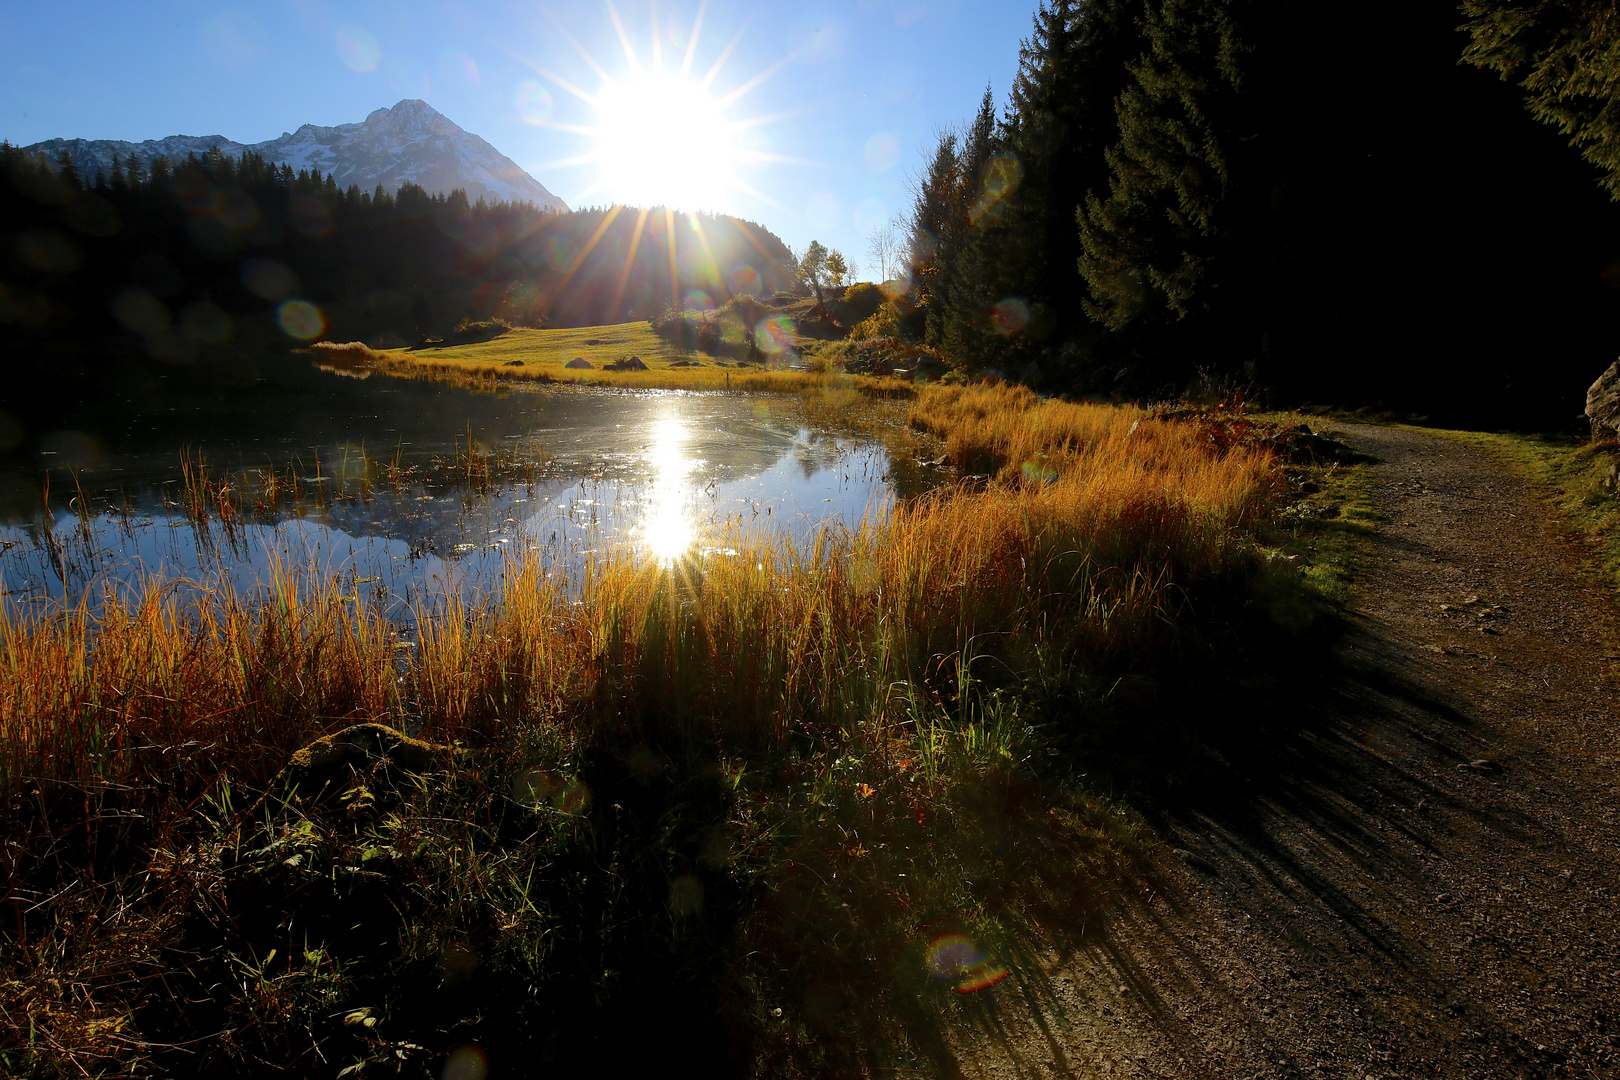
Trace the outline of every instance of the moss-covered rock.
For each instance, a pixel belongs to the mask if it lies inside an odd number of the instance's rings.
[[[405,771],[421,773],[433,769],[436,760],[457,753],[455,748],[414,738],[382,724],[363,722],[322,737],[295,752],[288,762],[288,769],[306,773],[335,769],[344,765],[369,767],[384,759]]]

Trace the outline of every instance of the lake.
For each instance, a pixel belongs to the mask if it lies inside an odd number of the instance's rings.
[[[782,531],[803,544],[829,524],[858,522],[896,497],[896,471],[916,479],[914,462],[894,470],[886,449],[870,439],[816,431],[804,424],[785,398],[524,385],[493,393],[381,376],[357,378],[317,369],[306,356],[258,356],[251,373],[226,390],[145,392],[130,405],[85,412],[41,433],[0,467],[0,584],[13,608],[48,607],[162,579],[183,588],[256,591],[276,565],[338,578],[360,598],[397,612],[448,588],[465,594],[495,587],[508,554],[528,547],[564,569],[594,553],[624,550],[667,562],[702,547],[727,526]],[[222,484],[237,509],[233,520],[189,510],[183,458],[215,496]]]

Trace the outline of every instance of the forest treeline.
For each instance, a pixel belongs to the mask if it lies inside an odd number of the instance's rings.
[[[0,146],[0,234],[8,243],[0,284],[0,321],[19,342],[134,338],[158,361],[183,361],[224,341],[325,335],[391,346],[444,335],[464,320],[503,319],[516,325],[585,326],[647,318],[673,304],[722,301],[731,295],[796,287],[790,252],[776,236],[757,224],[725,216],[617,206],[554,214],[525,203],[470,203],[463,191],[434,195],[410,183],[394,192],[339,188],[331,176],[270,163],[251,152],[234,159],[216,152],[171,165],[159,159],[148,172],[129,160],[108,175],[81,177],[69,162],[50,162],[7,145]],[[19,350],[8,363],[12,383],[31,360]]]
[[[1580,415],[1585,387],[1620,350],[1620,212],[1563,137],[1573,133],[1595,163],[1614,169],[1595,147],[1615,107],[1575,65],[1594,51],[1573,4],[1471,0],[1468,11],[1434,0],[1328,5],[1285,0],[1051,0],[1040,6],[1004,106],[989,93],[966,128],[943,133],[917,178],[911,244],[924,339],[957,365],[1085,392],[1139,397],[1181,391],[1199,379],[1277,390],[1279,400],[1378,405],[1472,422],[1560,426]],[[1536,114],[1564,130],[1537,124],[1514,81],[1539,94]]]

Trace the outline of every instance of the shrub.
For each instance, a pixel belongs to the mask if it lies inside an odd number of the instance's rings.
[[[899,338],[901,334],[901,314],[897,305],[892,301],[886,301],[871,314],[855,324],[850,333],[851,340],[861,340],[879,338]]]
[[[841,297],[829,304],[840,322],[845,325],[853,325],[871,316],[883,303],[883,291],[871,282],[861,282],[846,289]]]
[[[511,324],[502,318],[493,318],[485,320],[462,319],[449,339],[451,344],[466,344],[487,341],[506,333],[511,329]]]

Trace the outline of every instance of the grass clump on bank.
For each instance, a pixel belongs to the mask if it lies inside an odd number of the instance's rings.
[[[8,801],[6,867],[15,919],[2,922],[0,1067],[38,1076],[121,1070],[159,1074],[436,1074],[470,1054],[507,1069],[650,1063],[674,1043],[692,1060],[740,1075],[830,1075],[948,1063],[951,1043],[990,1007],[978,990],[1008,974],[1025,1001],[1044,1001],[1036,955],[1052,940],[1078,942],[1153,844],[1138,816],[1098,794],[1193,771],[1191,747],[1251,721],[1218,705],[1235,635],[1275,625],[1252,533],[1271,520],[1285,490],[1274,452],[1260,441],[1212,442],[1206,427],[1137,410],[1042,401],[1017,388],[926,389],[911,422],[946,439],[947,456],[984,479],[947,487],[797,549],[780,535],[734,530],[670,566],[602,553],[571,579],[532,553],[513,557],[495,594],[423,603],[411,637],[318,572],[280,566],[256,596],[217,591],[193,603],[162,587],[53,615],[6,611],[0,630],[0,762]],[[630,1017],[649,1061],[624,1043]]]

